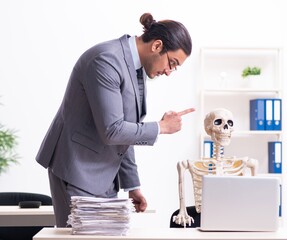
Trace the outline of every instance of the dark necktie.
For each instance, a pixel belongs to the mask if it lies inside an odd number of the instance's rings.
[[[137,74],[138,83],[140,96],[140,105],[142,109],[143,102],[144,88],[143,72],[142,66],[141,68],[140,68],[136,70]]]

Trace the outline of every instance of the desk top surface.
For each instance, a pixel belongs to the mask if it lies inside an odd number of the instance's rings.
[[[54,215],[53,206],[41,206],[38,208],[21,208],[18,206],[0,206],[0,215],[4,216],[5,214],[6,216],[13,215]]]
[[[55,226],[55,218],[52,206],[41,206],[38,208],[19,208],[19,206],[0,206],[0,226],[51,226]]]
[[[161,228],[157,229],[147,228],[138,228],[130,229],[126,236],[108,236],[86,235],[71,235],[71,228],[43,228],[39,233],[34,236],[33,240],[42,240],[63,239],[74,240],[78,239],[111,240],[118,240],[122,239],[131,240],[213,240],[224,240],[228,239],[237,240],[241,239],[258,240],[277,240],[275,239],[287,240],[287,228],[279,228],[279,230],[275,232],[203,232],[197,229],[191,228]]]

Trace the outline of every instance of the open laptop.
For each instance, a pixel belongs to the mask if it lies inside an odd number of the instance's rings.
[[[278,229],[279,221],[280,187],[279,179],[275,177],[245,176],[223,176],[207,175],[203,177],[202,188],[201,225],[199,229],[205,231],[275,231]]]

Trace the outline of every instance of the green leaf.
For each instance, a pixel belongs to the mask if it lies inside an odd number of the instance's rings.
[[[15,134],[15,131],[8,129],[4,128],[4,127],[1,123],[0,125],[0,173],[6,170],[8,166],[12,163],[18,163],[18,157],[16,153],[15,154],[15,149],[17,145],[17,138]]]
[[[242,72],[242,77],[244,78],[250,75],[260,75],[261,73],[261,69],[258,67],[254,67],[252,68],[248,66],[248,67],[245,68]]]

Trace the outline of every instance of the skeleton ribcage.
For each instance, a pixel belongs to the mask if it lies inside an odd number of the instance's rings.
[[[202,179],[203,175],[213,174],[214,175],[232,175],[237,176],[244,175],[244,171],[246,164],[247,163],[243,160],[233,159],[224,159],[220,161],[217,161],[213,159],[203,159],[205,160],[196,161],[192,162],[192,163],[189,170],[192,176],[194,193],[196,211],[199,213],[201,212],[201,207],[202,185]]]

